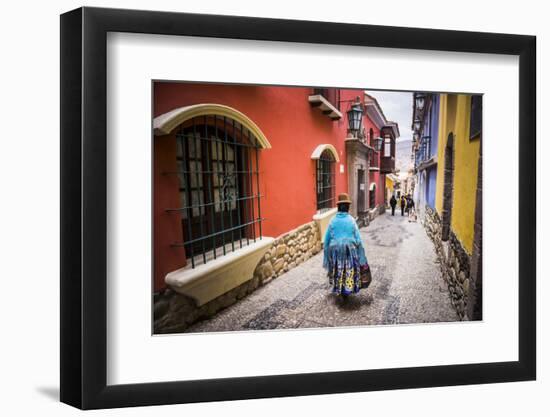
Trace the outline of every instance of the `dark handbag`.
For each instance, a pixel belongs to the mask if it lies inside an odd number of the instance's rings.
[[[361,288],[366,288],[371,284],[372,280],[372,276],[370,267],[368,265],[361,265],[360,270]]]

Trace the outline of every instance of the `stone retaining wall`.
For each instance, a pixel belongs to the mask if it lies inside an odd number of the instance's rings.
[[[452,230],[450,232],[448,241],[442,241],[442,229],[441,220],[436,211],[426,206],[424,215],[422,221],[428,235],[433,241],[442,273],[444,279],[447,285],[453,305],[461,319],[468,320],[467,312],[468,310],[468,295],[470,288],[470,265],[471,259]]]
[[[373,208],[367,209],[367,211],[358,214],[358,218],[356,220],[357,224],[359,228],[367,227],[378,215],[385,213],[386,209],[385,205],[381,204]]]
[[[265,284],[310,258],[321,250],[322,246],[321,242],[320,233],[315,222],[310,222],[281,236],[275,240],[269,251],[266,253],[256,268],[253,276],[258,278],[261,285]]]
[[[267,283],[318,253],[322,248],[320,233],[315,222],[309,222],[275,239],[271,247],[258,264],[251,279],[217,298],[197,308],[193,300],[168,288],[154,296],[154,334],[181,332],[197,321],[213,317],[219,311],[233,304]]]

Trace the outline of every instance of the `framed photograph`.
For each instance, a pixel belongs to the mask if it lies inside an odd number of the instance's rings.
[[[536,339],[535,38],[531,36],[242,17],[94,8],[81,8],[61,15],[61,401],[82,409],[182,403],[533,380],[536,376]]]

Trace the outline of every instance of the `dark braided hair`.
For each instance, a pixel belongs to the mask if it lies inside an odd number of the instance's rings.
[[[338,205],[337,203],[338,211],[339,212],[349,212],[350,204],[351,203],[339,203]]]

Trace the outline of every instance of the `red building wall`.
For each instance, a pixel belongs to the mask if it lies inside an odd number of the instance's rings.
[[[170,246],[175,242],[181,241],[182,237],[181,224],[181,217],[178,212],[167,213],[165,208],[175,208],[180,206],[179,185],[179,178],[175,175],[165,175],[164,172],[173,172],[177,171],[176,154],[176,140],[174,134],[154,138],[154,151],[153,155],[154,161],[153,179],[154,189],[153,228],[154,250],[154,263],[155,291],[164,286],[164,278],[167,273],[182,267],[185,261],[185,252],[183,248]]]
[[[262,234],[276,237],[311,220],[316,211],[316,183],[315,162],[310,155],[319,144],[332,144],[337,150],[340,160],[335,167],[336,194],[347,191],[347,167],[340,173],[340,164],[345,164],[344,140],[347,134],[346,103],[342,104],[343,119],[334,122],[318,109],[310,106],[308,96],[312,94],[312,88],[300,88],[177,83],[155,83],[153,116],[158,116],[176,108],[199,103],[213,103],[227,105],[243,113],[257,124],[271,144],[272,148],[260,150],[260,185],[262,217],[268,219],[262,223]],[[170,135],[154,138],[154,201],[155,231],[154,236],[155,268],[155,291],[163,287],[165,274],[185,264],[183,250],[169,247],[175,242],[182,241],[180,217],[177,213],[165,213],[166,206],[179,206],[179,192],[176,178],[161,173],[174,170],[176,155],[175,139]],[[362,95],[360,90],[341,90],[341,101],[349,100]]]
[[[369,189],[372,183],[376,184],[375,206],[383,205],[385,197],[385,175],[376,170],[369,170]],[[375,143],[372,140],[370,133],[372,128],[372,137],[376,138],[380,137],[380,130],[368,116],[365,116],[364,119],[365,132],[366,132],[369,145],[374,147]],[[376,156],[377,162],[377,166],[380,167],[381,152],[377,152]]]

